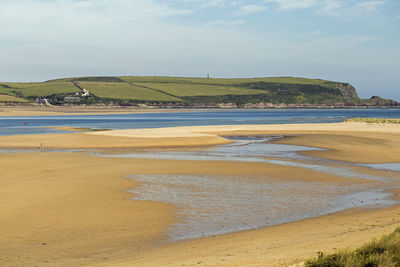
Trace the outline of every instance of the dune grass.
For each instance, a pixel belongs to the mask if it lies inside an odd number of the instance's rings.
[[[205,96],[228,95],[245,95],[262,94],[267,92],[264,90],[249,89],[245,88],[229,86],[210,85],[204,84],[180,83],[134,83],[136,84],[152,88],[177,96],[181,97],[188,96]]]
[[[397,228],[394,232],[379,239],[377,239],[353,251],[347,252],[341,252],[333,254],[325,255],[319,251],[318,258],[306,261],[305,266],[309,267],[383,267],[400,266],[400,228]]]
[[[90,91],[90,93],[102,98],[120,99],[131,100],[137,100],[160,101],[182,101],[181,99],[174,97],[149,89],[138,86],[135,86],[125,82],[79,82],[79,86],[86,89]]]
[[[371,123],[388,124],[398,124],[400,123],[400,119],[395,119],[377,118],[353,118],[345,120],[345,122],[356,122]]]

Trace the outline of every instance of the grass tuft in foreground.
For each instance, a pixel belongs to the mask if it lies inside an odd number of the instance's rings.
[[[319,251],[317,259],[315,259],[306,261],[305,266],[308,267],[375,267],[373,266],[382,267],[400,266],[400,228],[397,228],[394,232],[379,239],[371,242],[352,252],[341,252],[329,255],[325,255]]]
[[[356,122],[373,123],[383,123],[398,124],[400,123],[400,119],[393,119],[375,118],[351,118],[353,119],[348,119],[344,121],[347,122]]]

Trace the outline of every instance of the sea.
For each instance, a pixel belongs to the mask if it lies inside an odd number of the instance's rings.
[[[378,108],[380,109],[270,109],[248,110],[202,110],[184,111],[177,109],[166,109],[165,112],[144,113],[101,115],[71,115],[37,116],[0,117],[0,135],[20,135],[31,134],[64,133],[63,131],[58,131],[50,127],[68,126],[80,128],[107,129],[129,129],[170,127],[187,126],[220,125],[261,124],[284,124],[307,123],[324,123],[341,122],[349,118],[363,118],[367,117],[374,118],[395,118],[400,119],[400,109]]]

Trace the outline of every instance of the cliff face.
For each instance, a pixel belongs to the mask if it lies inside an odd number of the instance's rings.
[[[336,88],[339,89],[344,99],[360,99],[357,93],[355,88],[349,84],[345,83],[336,83]]]

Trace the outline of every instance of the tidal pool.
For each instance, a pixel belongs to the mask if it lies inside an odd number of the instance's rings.
[[[233,176],[191,175],[134,175],[129,177],[141,184],[130,191],[134,196],[134,200],[158,201],[174,204],[177,208],[178,222],[172,225],[168,231],[169,240],[188,239],[264,227],[323,215],[355,207],[378,207],[397,203],[390,199],[391,194],[384,191],[392,187],[392,179],[385,177],[363,173],[355,170],[360,165],[313,158],[301,155],[299,151],[312,150],[319,150],[318,148],[269,143],[274,137],[259,136],[243,138],[231,137],[235,142],[230,144],[204,148],[187,150],[145,150],[132,153],[112,155],[96,154],[99,156],[112,157],[181,160],[263,162],[278,165],[306,168],[321,173],[323,178],[324,173],[335,175],[350,179],[348,183],[308,182],[280,181],[267,176],[245,176],[237,177]],[[372,183],[358,184],[352,183],[351,179],[370,179]]]
[[[391,171],[395,171],[400,172],[400,163],[386,163],[382,164],[360,164],[358,165],[363,166],[375,169],[379,169]]]
[[[396,203],[389,199],[390,194],[379,190],[374,190],[358,185],[344,185],[328,183],[279,182],[271,180],[267,177],[239,177],[215,176],[165,175],[133,175],[128,178],[138,181],[140,185],[129,191],[135,196],[131,199],[137,200],[156,201],[170,203],[178,207],[177,215],[179,220],[168,229],[168,237],[172,240],[190,239],[274,225],[322,215],[354,207],[375,207],[393,204]]]
[[[336,175],[348,178],[356,178],[372,180],[386,180],[383,177],[361,173],[352,170],[351,164],[340,163],[340,164],[328,164],[330,161],[313,158],[299,154],[300,151],[317,150],[323,150],[318,148],[302,146],[268,143],[272,140],[277,138],[261,137],[253,137],[250,139],[234,139],[235,142],[230,144],[217,146],[203,150],[199,149],[187,151],[188,150],[179,151],[147,150],[131,153],[112,155],[97,154],[100,156],[126,158],[139,158],[156,159],[179,160],[221,161],[261,162],[269,163],[278,165],[298,167],[310,169],[314,171]]]

